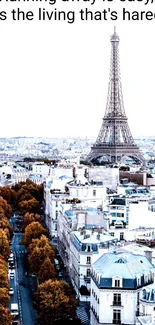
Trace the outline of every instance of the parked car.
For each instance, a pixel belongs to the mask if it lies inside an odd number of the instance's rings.
[[[15,271],[13,270],[9,270],[8,276],[9,274],[10,279],[14,279],[15,273]]]
[[[16,303],[12,303],[11,306],[10,311],[11,309],[11,315],[14,316],[18,316],[19,315],[19,311],[18,304]]]
[[[59,272],[58,275],[59,278],[62,278],[63,276],[62,272]]]
[[[14,257],[9,257],[8,259],[8,263],[13,262],[14,262]]]
[[[14,294],[14,290],[11,286],[9,289],[9,295],[13,295]]]
[[[20,325],[21,324],[19,320],[13,320],[12,323],[12,325]]]

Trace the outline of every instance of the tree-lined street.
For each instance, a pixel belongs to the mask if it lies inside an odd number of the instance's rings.
[[[21,244],[22,239],[23,235],[22,233],[15,232],[11,243],[11,248],[14,254],[15,258],[15,278],[10,280],[10,286],[13,287],[14,291],[14,295],[12,295],[10,303],[18,303],[19,307],[19,316],[21,323],[21,325],[35,325],[36,323],[36,313],[33,307],[32,292],[32,282],[30,278],[28,277],[26,267],[26,255],[27,253],[24,245]],[[15,217],[14,219],[14,224],[15,222]]]

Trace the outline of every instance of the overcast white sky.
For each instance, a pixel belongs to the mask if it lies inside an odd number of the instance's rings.
[[[120,19],[115,22],[110,21],[83,22],[78,19],[73,25],[66,22],[40,22],[36,20],[27,22],[9,20],[0,22],[0,105],[1,113],[0,136],[41,136],[45,137],[86,136],[97,136],[101,125],[105,110],[106,104],[109,74],[110,54],[110,37],[116,24],[116,30],[120,37],[120,52],[122,83],[125,109],[133,136],[144,135],[155,136],[155,21],[136,21],[124,22]],[[132,4],[127,1],[123,4],[116,0],[112,3],[106,4],[100,0],[96,0],[96,8],[86,4],[81,0],[78,6],[75,2],[68,6],[71,10],[81,8],[86,6],[93,10],[102,10],[108,7],[114,10],[120,9],[124,6],[133,10],[155,10],[154,4],[146,6],[136,2]],[[6,4],[4,0],[0,8],[9,10],[14,7],[24,8],[21,4]],[[30,10],[38,5],[29,4],[28,9]],[[59,5],[51,6],[46,6],[50,11]]]

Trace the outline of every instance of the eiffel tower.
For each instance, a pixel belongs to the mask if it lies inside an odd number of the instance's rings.
[[[106,108],[105,115],[103,119],[102,125],[96,141],[92,147],[87,159],[88,162],[95,162],[102,157],[103,157],[105,161],[109,163],[113,163],[120,162],[124,156],[132,158],[135,162],[139,163],[143,163],[143,157],[138,147],[135,143],[130,130],[124,108],[121,80],[120,73],[119,50],[119,37],[116,33],[116,29],[114,27],[114,32],[110,39],[111,43],[111,53],[110,70],[110,74],[108,92]]]

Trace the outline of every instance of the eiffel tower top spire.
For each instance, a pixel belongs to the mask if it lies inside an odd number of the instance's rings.
[[[111,50],[110,69],[109,84],[108,89],[107,106],[106,104],[105,118],[115,118],[119,117],[126,118],[124,107],[124,106],[121,81],[120,67],[119,52],[119,41],[120,41],[119,37],[116,33],[116,27],[114,27],[114,32],[110,39],[111,43]]]

